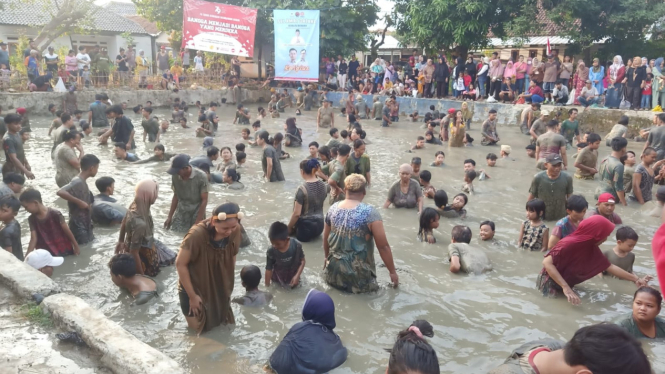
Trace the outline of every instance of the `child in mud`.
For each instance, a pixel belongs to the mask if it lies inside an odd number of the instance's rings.
[[[287,225],[278,221],[271,224],[268,234],[272,246],[268,249],[266,256],[266,264],[265,283],[266,287],[270,286],[271,282],[278,282],[281,286],[292,288],[297,287],[300,283],[300,278],[305,265],[305,256],[302,248],[302,244],[297,240],[289,237]]]
[[[240,273],[240,277],[242,282],[242,286],[245,288],[246,292],[243,296],[234,298],[232,302],[249,307],[259,307],[270,304],[273,298],[272,294],[259,290],[259,285],[262,277],[260,269],[254,265],[248,265],[243,267]]]

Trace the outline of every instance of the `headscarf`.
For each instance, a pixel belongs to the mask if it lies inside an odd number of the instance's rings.
[[[516,76],[516,68],[515,68],[513,63],[512,60],[509,60],[506,64],[506,68],[505,66],[503,77],[506,78],[512,78]]]
[[[602,253],[598,246],[600,241],[604,240],[611,234],[615,227],[608,219],[600,215],[594,215],[581,221],[576,231],[559,241],[546,256],[552,256],[553,263],[564,279],[571,287],[575,285],[583,282],[595,276],[608,268],[610,264],[606,257]]]
[[[203,147],[204,149],[209,147],[213,146],[214,139],[213,138],[208,136],[209,137],[205,137],[203,141]]]
[[[595,63],[597,63],[596,67],[595,65],[594,67],[592,63],[592,68],[591,68],[594,73],[597,73],[601,71],[601,66],[599,58],[594,58],[593,61]]]
[[[641,58],[642,62],[642,66],[648,66],[648,62],[649,62],[647,57],[643,57]]]
[[[532,60],[532,64],[533,68],[537,68],[540,67],[540,62],[538,58],[536,57],[535,56]]]
[[[620,68],[624,67],[623,60],[622,62],[622,57],[619,55],[615,55],[614,59],[618,59],[618,63],[614,63],[613,59],[613,64],[611,65],[609,70],[611,79],[616,80],[617,74]]]
[[[662,74],[662,72],[661,67],[660,67],[664,60],[663,57],[658,57],[655,62],[654,69],[658,71],[658,72]]]
[[[584,62],[580,60],[578,64],[577,72],[578,78],[585,82],[588,78],[589,69],[586,66]]]
[[[303,321],[310,321],[313,323],[319,324],[332,331],[336,326],[334,313],[335,309],[334,302],[328,294],[312,288],[308,293],[305,300],[302,311],[302,317]]]
[[[136,185],[135,192],[135,196],[134,200],[130,206],[128,211],[127,218],[133,218],[135,217],[143,219],[147,225],[147,231],[144,233],[145,237],[151,237],[154,229],[153,221],[150,210],[151,205],[155,203],[158,193],[158,184],[152,180],[143,180]]]
[[[301,374],[326,373],[343,364],[348,356],[348,351],[343,345],[340,338],[332,330],[336,326],[334,316],[334,302],[326,293],[312,289],[307,295],[303,308],[302,315],[303,321],[294,325],[283,339],[270,357],[269,362],[272,369],[278,373]]]

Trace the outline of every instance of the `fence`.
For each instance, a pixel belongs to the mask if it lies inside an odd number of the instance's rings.
[[[93,89],[146,89],[150,90],[169,89],[183,89],[197,87],[208,89],[217,89],[228,86],[229,80],[232,76],[230,72],[221,70],[207,70],[203,72],[184,72],[179,76],[169,76],[165,78],[163,74],[155,73],[151,69],[143,71],[114,71],[107,73],[96,72],[84,73],[85,77],[79,76],[76,71],[69,72],[60,70],[52,74],[53,78],[42,87],[31,87],[37,91],[45,91],[52,90],[58,83],[60,77],[68,90],[73,84],[78,90]],[[0,91],[23,92],[30,91],[29,84],[39,78],[33,77],[32,82],[27,75],[17,71],[13,71],[9,74],[0,74]],[[260,86],[263,82],[256,80],[243,79],[243,87]]]

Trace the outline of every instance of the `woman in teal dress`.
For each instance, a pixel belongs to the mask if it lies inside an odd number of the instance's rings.
[[[592,67],[589,70],[589,80],[591,80],[592,84],[596,89],[600,97],[604,92],[603,78],[605,77],[605,71],[604,66],[601,66],[599,58],[594,58]]]
[[[376,267],[374,259],[374,248],[375,244],[384,263],[389,272],[392,283],[397,287],[398,281],[390,246],[387,240],[381,216],[377,209],[372,206],[362,202],[366,192],[366,178],[359,174],[352,174],[344,180],[346,199],[332,205],[326,216],[323,236],[324,250],[326,261],[324,269],[324,279],[330,285],[343,291],[355,293],[363,293],[375,291],[379,288],[376,279]]]

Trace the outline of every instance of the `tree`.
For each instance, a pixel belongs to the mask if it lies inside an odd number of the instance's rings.
[[[23,2],[15,3],[11,3],[10,7],[18,7],[28,5],[43,7],[43,11],[48,15],[48,21],[42,27],[38,35],[34,40],[40,53],[48,46],[57,38],[65,34],[73,34],[71,33],[83,34],[92,27],[92,18],[99,9],[92,1],[82,0],[23,0]]]
[[[586,49],[595,43],[601,42],[612,50],[621,50],[623,46],[639,45],[644,46],[647,41],[647,34],[651,32],[653,27],[665,14],[665,3],[659,0],[587,0],[583,1],[571,0],[542,0],[541,6],[546,15],[562,29],[561,35],[569,38],[576,47]]]
[[[413,43],[430,51],[449,50],[454,50],[456,55],[466,58],[469,49],[482,49],[489,44],[490,30],[494,37],[503,38],[510,36],[514,27],[519,26],[513,21],[522,14],[532,13],[536,0],[474,0],[465,1],[453,0],[422,0],[418,1],[404,0],[397,0],[393,15],[396,20],[398,33],[405,42]]]

